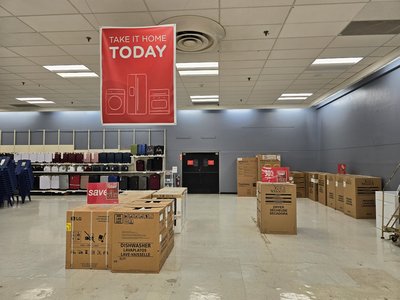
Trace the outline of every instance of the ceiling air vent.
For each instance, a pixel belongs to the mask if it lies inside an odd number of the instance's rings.
[[[400,34],[400,20],[377,20],[375,21],[356,21],[350,22],[344,30],[339,34],[343,36],[354,35],[375,35],[396,34]]]
[[[225,37],[225,30],[220,24],[208,18],[196,16],[179,16],[166,19],[159,24],[176,24],[176,49],[181,52],[188,53],[195,53],[213,50],[218,45],[219,41]]]

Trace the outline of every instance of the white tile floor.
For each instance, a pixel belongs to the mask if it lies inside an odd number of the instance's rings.
[[[374,220],[356,220],[307,199],[298,199],[298,236],[261,235],[255,225],[256,207],[255,198],[238,198],[234,195],[189,195],[186,227],[183,233],[175,236],[175,247],[160,274],[122,274],[96,270],[64,270],[65,242],[65,211],[69,208],[84,204],[84,196],[34,196],[32,202],[15,208],[0,208],[0,299],[214,299],[302,299],[400,299],[400,249],[390,241],[382,241],[374,226]]]

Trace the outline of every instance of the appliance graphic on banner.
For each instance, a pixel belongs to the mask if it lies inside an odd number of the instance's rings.
[[[106,105],[107,113],[110,115],[124,115],[125,113],[125,101],[126,103],[125,94],[125,90],[123,89],[117,89],[109,88],[111,89],[107,89],[106,95],[107,107]]]
[[[128,94],[127,92],[128,97],[127,106],[127,114],[132,115],[146,115],[148,106],[147,103],[147,74],[128,74],[127,79],[127,88]]]
[[[165,114],[169,114],[170,112],[170,94],[168,89],[150,89],[149,92],[149,98],[150,110],[149,114],[152,115]]]

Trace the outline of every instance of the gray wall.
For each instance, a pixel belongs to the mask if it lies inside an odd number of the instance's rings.
[[[177,126],[155,127],[145,127],[147,128],[167,128],[167,168],[176,165],[180,167],[181,163],[179,159],[181,152],[198,152],[207,151],[220,153],[220,192],[236,192],[236,157],[253,156],[260,153],[282,153],[283,164],[297,170],[314,170],[318,167],[316,157],[318,156],[316,127],[317,121],[315,111],[311,109],[248,110],[240,110],[209,111],[195,110],[178,111],[177,120]],[[89,130],[99,131],[103,130],[100,120],[99,112],[5,112],[0,114],[0,127],[2,131],[8,131],[16,129],[20,131],[48,129],[62,129],[67,137],[65,142],[71,142],[71,135],[68,130]],[[76,143],[82,150],[87,146],[87,135],[82,132],[76,135]],[[100,139],[101,133],[94,131],[92,144],[98,146],[95,141]],[[24,142],[27,134],[21,133],[20,143]],[[156,136],[153,143],[159,143],[160,137]],[[128,129],[144,127],[119,127]],[[3,144],[7,134],[3,133]],[[110,132],[109,141],[113,139]],[[110,131],[116,128],[105,128]]]
[[[317,111],[320,157],[319,167],[321,171],[336,172],[338,162],[346,163],[348,173],[363,174],[383,177],[386,181],[400,160],[400,69],[396,69],[322,108]],[[400,182],[400,174],[394,178],[389,188],[397,188]]]

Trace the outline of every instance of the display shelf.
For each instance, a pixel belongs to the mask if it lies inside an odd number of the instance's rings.
[[[131,157],[136,159],[141,158],[154,158],[159,157],[163,158],[165,157],[164,153],[163,155],[132,155]]]
[[[117,174],[121,175],[138,174],[164,174],[165,171],[84,171],[80,172],[76,171],[54,171],[56,172],[48,171],[33,171],[34,176],[35,175],[108,175]]]
[[[30,164],[37,166],[62,166],[87,165],[91,166],[92,165],[119,165],[117,166],[131,165],[131,163],[90,163],[86,162],[80,163],[57,163],[49,162],[51,163],[41,162],[35,162]]]
[[[86,193],[86,190],[80,190],[82,189],[76,190],[68,190],[50,189],[40,189],[38,190],[31,190],[31,193],[44,193],[42,194],[50,193],[59,194],[76,193]]]

